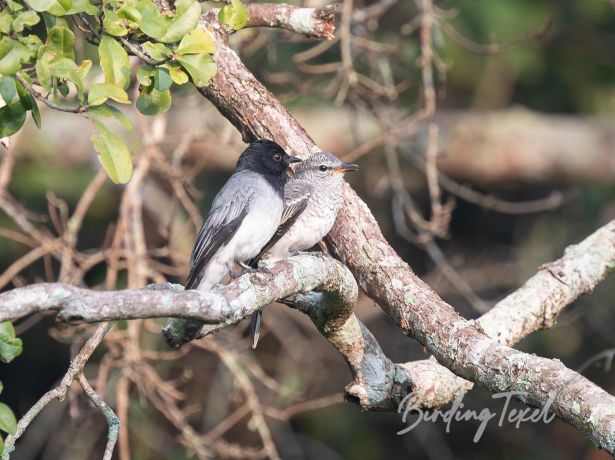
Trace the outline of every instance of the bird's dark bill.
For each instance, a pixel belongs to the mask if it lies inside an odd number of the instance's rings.
[[[293,156],[289,156],[288,160],[287,160],[289,164],[302,162],[303,160],[301,158]]]

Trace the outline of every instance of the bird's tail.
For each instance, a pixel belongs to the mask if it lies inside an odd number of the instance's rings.
[[[251,321],[251,329],[252,349],[255,349],[257,345],[259,339],[262,314],[262,310],[257,310],[252,314]]]

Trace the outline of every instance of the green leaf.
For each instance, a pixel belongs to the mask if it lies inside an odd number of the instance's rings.
[[[111,84],[95,84],[90,88],[88,96],[88,104],[94,106],[100,105],[107,101],[109,98],[116,101],[116,102],[128,104],[130,103],[127,93],[121,87]]]
[[[16,420],[15,416],[10,408],[4,403],[0,403],[0,429],[10,434],[15,434],[16,430]]]
[[[139,22],[139,29],[144,33],[150,37],[157,39],[161,38],[166,33],[168,25],[156,6],[149,0],[141,0],[135,5],[141,16],[141,20]]]
[[[115,11],[111,10],[104,10],[103,25],[105,32],[111,35],[116,36],[123,36],[128,33],[128,29],[125,25],[123,20],[117,15]]]
[[[148,41],[148,42],[143,43],[142,47],[149,56],[155,60],[164,60],[171,56],[172,52],[168,47],[163,44],[159,43],[153,43]]]
[[[30,55],[35,57],[42,44],[42,43],[39,37],[33,34],[25,36],[19,36],[18,41],[23,44],[27,47]]]
[[[30,95],[32,107],[31,110],[31,115],[37,127],[37,128],[41,129],[42,125],[41,117],[40,113],[36,99],[32,96]]]
[[[4,441],[2,437],[0,435],[0,454],[2,454],[4,450]]]
[[[24,112],[26,109],[21,103],[17,89],[16,81],[15,77],[6,76],[2,76],[0,79],[0,95],[5,103],[7,108],[12,111],[18,113]]]
[[[47,52],[70,59],[74,61],[75,59],[74,47],[75,43],[75,37],[72,31],[67,27],[63,25],[57,25],[48,31],[47,44]]]
[[[216,48],[215,44],[210,34],[199,28],[198,28],[191,31],[183,37],[177,49],[177,54],[185,54],[214,53]]]
[[[201,14],[201,7],[198,1],[194,0],[177,0],[175,4],[176,6],[176,16],[172,21],[165,34],[158,40],[165,43],[170,43],[178,41],[185,35],[196,27]]]
[[[220,21],[236,31],[244,27],[248,20],[248,12],[244,4],[239,0],[231,0],[231,4],[226,4],[220,11],[218,17]]]
[[[54,21],[51,16],[44,14],[45,22],[56,24],[49,29],[46,44],[39,49],[36,62],[36,71],[38,79],[42,87],[48,91],[51,91],[51,80],[52,76],[51,67],[52,61],[60,57],[66,58],[72,61],[75,60],[74,46],[75,42],[74,34],[67,28],[65,20],[56,18]],[[75,77],[80,78],[80,72],[77,72]]]
[[[72,0],[55,0],[53,3],[46,11],[56,16],[61,16],[66,15],[72,6]]]
[[[142,15],[138,9],[132,6],[125,6],[117,10],[117,15],[120,17],[136,23],[140,23],[142,19]]]
[[[27,47],[15,40],[6,36],[4,36],[0,41],[0,74],[5,75],[10,75],[14,74],[21,69],[22,63],[27,62],[30,56]]]
[[[95,16],[99,14],[99,9],[88,2],[90,0],[55,0],[53,5],[49,8],[46,11],[56,16],[61,16],[74,14],[83,12]]]
[[[9,10],[10,10],[13,12],[15,12],[20,11],[24,9],[24,6],[21,4],[13,0],[6,0]]]
[[[173,83],[173,81],[170,76],[168,69],[162,68],[156,68],[154,78],[154,89],[161,91],[165,91],[171,87]]]
[[[16,32],[22,32],[26,27],[30,27],[40,22],[40,16],[33,11],[24,11],[19,14],[15,19],[13,23],[13,30]]]
[[[92,61],[90,60],[85,60],[77,67],[76,71],[79,76],[82,80],[85,79],[90,70],[92,66]]]
[[[47,33],[54,27],[58,26],[59,27],[69,27],[67,20],[61,17],[54,16],[46,12],[42,12],[41,14],[43,18],[46,27]]]
[[[3,9],[5,10],[0,11],[0,33],[4,34],[8,34],[11,30],[14,18],[11,14],[8,9]]]
[[[1,323],[0,324],[0,360],[7,363],[10,362],[22,353],[22,340],[16,337],[14,327],[10,321],[6,321]],[[0,424],[0,429],[11,432],[3,428]],[[25,117],[25,113],[21,114],[26,118]],[[0,131],[2,128],[0,124]],[[0,419],[2,419],[1,414]]]
[[[17,92],[19,100],[19,103],[23,106],[25,110],[32,110],[32,96],[29,92],[19,81],[15,80],[15,88]],[[0,81],[0,86],[2,83]]]
[[[36,11],[41,12],[45,11],[51,7],[55,4],[56,4],[56,0],[26,0],[26,2],[30,7]]]
[[[188,75],[184,72],[179,64],[172,62],[168,62],[160,66],[169,70],[169,74],[174,83],[181,85],[186,84],[189,80]]]
[[[19,98],[20,103],[24,108],[26,110],[30,110],[33,119],[36,125],[40,130],[41,126],[41,119],[40,114],[36,100],[28,90],[18,81],[16,81],[16,88]]]
[[[212,56],[208,54],[199,54],[197,55],[186,55],[177,57],[177,60],[190,75],[194,83],[198,87],[208,86],[209,80],[216,74],[217,68],[214,60]]]
[[[123,127],[130,131],[133,127],[132,121],[128,117],[124,112],[117,108],[107,103],[105,104],[93,107],[90,107],[89,112],[92,115],[102,117],[112,117],[116,119]]]
[[[150,91],[142,93],[137,100],[136,105],[137,109],[144,115],[154,115],[165,112],[170,108],[172,100],[170,90],[168,90],[161,92],[154,89]]]
[[[76,87],[78,94],[82,94],[84,90],[84,85],[79,73],[77,64],[69,58],[59,57],[50,62],[49,68],[52,76],[53,76],[72,82]]]
[[[51,86],[51,76],[50,63],[54,57],[52,54],[44,53],[37,59],[35,67],[36,73],[41,86],[46,90],[50,92]],[[44,49],[47,47],[44,46],[40,49]]]
[[[99,159],[103,167],[112,181],[118,184],[124,184],[128,182],[132,175],[133,167],[129,150],[123,140],[111,133],[102,123],[96,121],[94,122],[100,135],[91,138],[95,148],[99,154]]]
[[[68,85],[64,83],[59,83],[61,84],[57,84],[57,89],[60,94],[65,97],[66,97],[69,95],[70,89]]]
[[[104,35],[101,40],[98,49],[100,60],[100,64],[104,74],[106,83],[116,85],[124,89],[128,88],[130,81],[130,66],[127,53],[121,45],[114,39],[108,35]]]
[[[0,110],[0,138],[5,137],[11,136],[21,129],[25,121],[26,116],[26,112],[18,113],[13,112],[6,107],[2,107]],[[3,346],[0,338],[0,355],[2,352]]]
[[[152,85],[152,79],[157,71],[154,68],[146,64],[142,64],[137,71],[136,77],[139,84],[146,87]]]

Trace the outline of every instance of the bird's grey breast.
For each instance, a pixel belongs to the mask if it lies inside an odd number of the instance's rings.
[[[294,252],[308,249],[319,242],[329,232],[333,225],[342,203],[341,192],[341,184],[331,181],[323,181],[313,185],[313,189],[306,208],[285,236],[289,244],[289,249]]]
[[[282,214],[283,204],[281,193],[269,180],[262,175],[255,173],[247,173],[243,182],[254,190],[250,200],[249,209],[234,238],[229,242],[236,261],[245,261],[257,255],[274,233],[277,228]]]

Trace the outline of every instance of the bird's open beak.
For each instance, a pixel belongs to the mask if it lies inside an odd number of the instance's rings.
[[[293,156],[289,156],[287,162],[289,163],[287,164],[299,163],[303,161],[301,158]]]
[[[344,173],[348,171],[356,171],[359,169],[358,165],[350,163],[342,163],[342,165],[336,168],[332,169],[333,172],[338,173]]]

